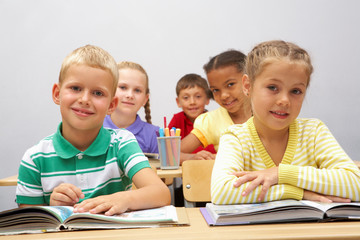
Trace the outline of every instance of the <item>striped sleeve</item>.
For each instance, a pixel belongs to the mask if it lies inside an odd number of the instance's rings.
[[[18,179],[16,193],[16,200],[18,204],[46,204],[46,201],[44,197],[43,188],[41,180],[41,173],[39,167],[36,163],[36,159],[41,158],[51,157],[55,154],[52,146],[47,142],[51,142],[51,138],[47,138],[42,140],[39,144],[34,146],[26,151],[20,163]],[[39,145],[44,145],[44,148],[41,148],[41,152]]]
[[[119,138],[118,142],[118,161],[119,166],[123,171],[130,179],[140,170],[144,168],[151,167],[148,160],[143,153],[134,135],[130,132],[121,128],[114,137]]]
[[[326,126],[320,120],[312,121],[312,125],[304,127],[302,135],[304,136],[303,146],[308,145],[302,151],[298,151],[297,161],[297,165],[280,164],[279,169],[279,183],[288,184],[321,194],[349,198],[353,201],[360,201],[360,172],[358,168],[341,147]],[[313,164],[304,164],[310,159]]]
[[[261,186],[259,186],[244,198],[241,194],[251,182],[243,184],[239,187],[233,187],[234,182],[237,180],[237,177],[231,174],[232,172],[247,171],[250,169],[253,171],[266,169],[266,167],[257,154],[251,147],[251,139],[247,133],[239,131],[235,134],[228,131],[220,138],[220,146],[216,158],[212,174],[211,185],[211,199],[214,204],[228,204],[251,203],[259,202],[257,198],[261,190]],[[287,184],[279,184],[271,187],[267,193],[264,201],[269,201],[285,199],[302,199],[303,191],[301,188]]]

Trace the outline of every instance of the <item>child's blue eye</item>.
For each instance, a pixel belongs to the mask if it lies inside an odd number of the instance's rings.
[[[294,89],[293,91],[292,89],[292,93],[296,94],[297,95],[302,94],[302,91],[298,89]]]
[[[268,86],[267,88],[272,91],[276,91],[277,89],[277,87],[275,86]]]
[[[94,95],[97,96],[103,96],[104,94],[100,91],[94,91]]]
[[[71,86],[73,87],[69,87],[74,91],[79,91],[82,89],[80,87],[76,86]]]
[[[127,88],[124,86],[118,86],[119,89],[124,90]]]
[[[135,92],[139,93],[143,92],[139,89],[136,89]]]

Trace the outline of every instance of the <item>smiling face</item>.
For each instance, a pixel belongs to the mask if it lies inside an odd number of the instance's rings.
[[[178,107],[182,108],[186,116],[193,122],[195,121],[196,117],[203,113],[205,109],[205,106],[209,104],[209,99],[208,99],[204,89],[200,87],[196,86],[180,90],[179,95],[176,99],[176,100]]]
[[[238,71],[236,67],[232,66],[228,66],[226,67],[219,68],[211,71],[207,74],[207,78],[209,83],[210,88],[213,94],[215,101],[229,112],[229,114],[236,114],[240,112],[242,113],[244,105],[245,97],[242,90],[242,83],[241,81],[243,73]]]
[[[119,113],[124,114],[135,117],[140,108],[145,105],[149,98],[149,94],[147,94],[146,83],[146,76],[138,70],[128,68],[124,68],[119,70],[119,76],[118,87],[115,95],[119,98],[119,102],[118,106],[116,110]]]
[[[255,77],[255,81],[251,82],[248,76],[244,75],[243,82],[245,94],[250,94],[254,118],[255,125],[259,133],[275,130],[287,130],[289,126],[298,116],[300,112],[305,95],[308,83],[308,75],[303,64],[293,63],[283,60],[279,60],[272,63],[269,63],[259,75]]]
[[[102,126],[105,116],[110,113],[116,108],[117,100],[112,94],[113,90],[113,77],[109,72],[99,68],[95,68],[85,65],[71,65],[68,69],[64,78],[61,84],[55,84],[53,88],[53,99],[56,104],[60,105],[60,109],[62,117],[62,130],[63,136],[67,139],[71,139],[71,135],[82,133],[92,133],[97,134]]]

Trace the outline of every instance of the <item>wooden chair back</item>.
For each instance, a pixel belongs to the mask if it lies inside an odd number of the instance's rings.
[[[210,202],[211,200],[210,188],[211,178],[212,171],[215,160],[188,160],[183,162],[182,167],[182,171],[183,191],[185,203],[185,207],[194,207],[196,202]]]

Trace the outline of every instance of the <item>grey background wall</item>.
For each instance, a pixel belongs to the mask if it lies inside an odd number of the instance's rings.
[[[0,0],[0,115],[0,178],[16,174],[22,156],[25,150],[56,130],[60,117],[58,106],[53,103],[51,97],[52,84],[57,81],[61,63],[64,57],[74,49],[85,44],[94,44],[102,47],[111,53],[117,61],[128,60],[140,63],[147,71],[150,78],[151,104],[153,123],[161,126],[164,115],[170,120],[173,114],[179,111],[175,102],[175,84],[182,75],[189,73],[198,73],[205,77],[202,67],[210,57],[230,48],[240,50],[246,53],[256,44],[262,41],[274,39],[282,39],[294,42],[308,50],[311,55],[315,69],[310,87],[301,113],[301,117],[316,117],[324,121],[351,158],[360,160],[360,131],[358,125],[360,117],[359,77],[360,35],[359,27],[360,21],[360,1],[354,0],[210,0],[101,0],[64,0],[60,1],[48,0]],[[0,187],[0,210],[15,207],[15,187]],[[213,101],[207,109],[215,109],[218,105]]]

